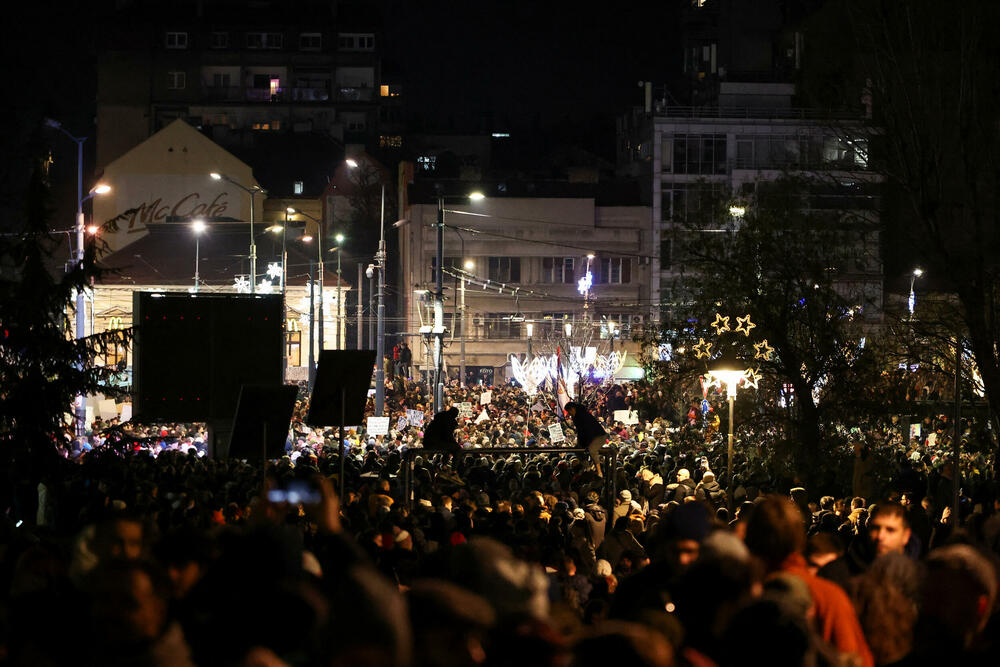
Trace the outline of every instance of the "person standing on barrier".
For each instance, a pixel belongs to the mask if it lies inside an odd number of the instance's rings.
[[[564,410],[571,418],[577,434],[578,445],[587,449],[592,459],[598,476],[603,478],[603,474],[600,459],[600,450],[607,442],[607,433],[598,421],[587,409],[584,405],[574,402],[570,402],[565,405]]]

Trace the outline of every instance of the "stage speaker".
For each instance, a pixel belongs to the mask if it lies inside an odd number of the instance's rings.
[[[186,422],[234,418],[241,385],[280,385],[284,320],[281,294],[200,294],[157,292],[135,292],[133,296],[133,420],[140,422],[181,421]]]

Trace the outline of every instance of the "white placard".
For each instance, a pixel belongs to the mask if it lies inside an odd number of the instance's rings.
[[[423,411],[412,409],[406,409],[406,417],[410,425],[416,426],[420,426],[423,424],[425,415]]]
[[[919,439],[921,435],[921,423],[914,423],[909,425],[910,433],[910,439],[916,438]]]
[[[492,391],[486,391],[481,394],[480,399],[480,405],[487,405],[491,403],[492,397]]]
[[[462,402],[455,404],[459,411],[459,418],[471,418],[473,414],[471,402]]]
[[[560,424],[552,424],[548,426],[550,438],[550,443],[555,444],[565,441],[565,436],[563,432],[562,428]]]
[[[397,421],[396,427],[396,431],[402,431],[408,427],[409,423],[406,416],[400,416]]]
[[[368,435],[373,436],[383,435],[383,436],[388,434],[390,417],[367,417],[367,427]]]
[[[95,415],[95,411],[93,406],[89,405],[85,409],[85,423],[88,428],[94,423]]]
[[[131,403],[126,403],[121,406],[121,410],[120,421],[123,423],[127,422],[131,420],[132,412],[132,407]]]
[[[479,424],[490,419],[486,409],[484,408],[476,419],[474,423]]]
[[[638,414],[636,411],[624,410],[615,410],[613,416],[613,421],[620,422],[626,425],[639,424]]]

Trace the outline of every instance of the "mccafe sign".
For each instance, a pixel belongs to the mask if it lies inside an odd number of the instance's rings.
[[[209,219],[222,217],[228,207],[228,192],[217,193],[212,200],[204,199],[198,192],[191,192],[172,200],[160,197],[132,206],[121,222],[121,227],[129,233],[140,232],[149,224],[164,223],[172,220],[202,217]]]

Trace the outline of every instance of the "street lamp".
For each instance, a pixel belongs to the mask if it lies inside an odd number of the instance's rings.
[[[324,325],[325,318],[323,296],[324,298],[324,272],[323,249],[322,245],[323,239],[323,233],[322,224],[320,220],[300,210],[289,207],[285,213],[301,215],[313,221],[317,224],[317,236],[318,240],[317,253],[318,313],[319,326],[318,327],[318,334],[320,350],[324,349],[325,338]],[[313,240],[312,235],[305,235],[299,239],[307,243]],[[309,298],[312,299],[311,293]]]
[[[82,267],[84,259],[84,245],[86,228],[84,222],[83,203],[97,195],[102,195],[110,192],[111,188],[105,184],[99,184],[92,188],[86,196],[83,193],[83,147],[87,137],[77,137],[64,128],[60,122],[53,119],[47,119],[43,122],[48,127],[59,130],[77,145],[77,199],[76,222],[74,226],[76,233],[76,252],[74,257],[76,265]],[[86,320],[85,311],[85,297],[82,289],[78,289],[75,302],[76,314],[76,338],[81,339],[85,337]],[[82,437],[85,433],[85,427],[86,415],[84,398],[82,394],[76,397],[76,434]]]
[[[432,332],[434,336],[434,360],[435,366],[433,410],[435,414],[442,410],[444,401],[443,349],[444,328],[443,257],[444,202],[450,196],[439,193],[437,199],[435,295],[434,308],[434,322]],[[486,198],[481,192],[473,192],[461,198],[473,201],[480,201]]]
[[[465,303],[466,289],[466,272],[471,271],[475,265],[472,260],[466,259],[463,263],[463,268],[460,286],[460,324],[460,386],[465,388],[466,366],[466,307]]]
[[[915,310],[915,297],[914,286],[915,280],[923,275],[924,271],[920,267],[914,268],[911,274],[911,278],[908,302],[908,308],[911,319]]]
[[[210,172],[209,176],[214,180],[221,181],[225,181],[243,190],[250,195],[250,288],[252,295],[256,290],[256,247],[254,233],[254,213],[255,209],[254,198],[256,192],[266,196],[266,191],[258,185],[254,184],[249,187],[245,186],[228,176],[219,172]]]
[[[377,328],[376,338],[375,399],[375,416],[383,416],[385,395],[385,374],[384,367],[385,345],[385,308],[384,299],[387,256],[384,221],[385,215],[385,183],[381,187],[380,220],[380,239],[374,262],[370,267],[369,280],[378,272],[376,324]],[[346,158],[345,163],[349,169],[355,169],[360,165],[355,159]],[[398,227],[406,221],[401,220],[394,223],[394,227]]]
[[[337,267],[336,271],[337,277],[337,300],[335,322],[335,349],[343,349],[341,328],[342,322],[342,314],[341,303],[342,299],[341,278],[341,251],[345,238],[343,234],[338,233],[335,237],[337,246],[329,251],[337,251]]]
[[[707,375],[717,379],[726,388],[729,410],[729,423],[727,451],[727,501],[731,512],[733,506],[732,499],[733,465],[734,405],[738,385],[746,376],[746,367],[736,358],[734,350],[729,349],[720,357],[709,365]]]
[[[534,327],[534,323],[530,321],[526,323],[527,343],[527,360],[530,361],[532,354],[532,342]]]
[[[207,228],[203,219],[197,219],[192,222],[191,227],[195,237],[196,245],[195,270],[193,292],[198,294],[200,282],[199,270],[200,258],[200,236]]]

